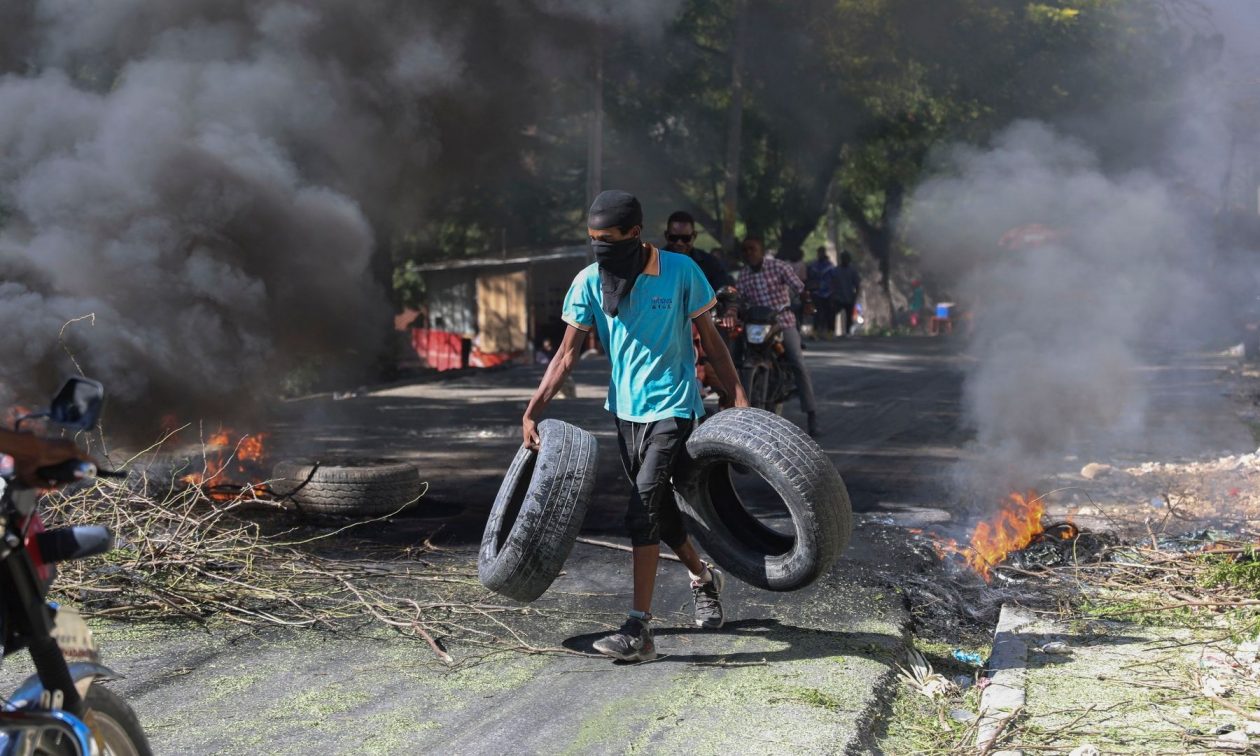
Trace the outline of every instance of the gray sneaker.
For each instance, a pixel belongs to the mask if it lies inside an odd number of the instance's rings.
[[[695,625],[705,629],[720,629],[724,623],[724,617],[720,597],[720,593],[724,584],[724,575],[710,564],[706,563],[711,575],[711,580],[704,583],[693,580],[691,584],[693,596]]]
[[[647,622],[634,617],[629,617],[619,630],[595,642],[594,647],[598,652],[622,661],[650,661],[657,657],[653,634]]]

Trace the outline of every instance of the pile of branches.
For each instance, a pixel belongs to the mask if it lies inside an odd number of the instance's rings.
[[[287,518],[281,503],[257,498],[250,487],[231,500],[213,499],[203,487],[134,475],[129,481],[103,480],[46,495],[43,512],[50,525],[102,524],[115,534],[116,549],[104,557],[62,564],[54,592],[80,605],[84,614],[139,621],[181,619],[204,623],[225,621],[253,626],[318,628],[334,631],[379,626],[424,641],[445,664],[457,663],[445,645],[452,640],[490,653],[507,649],[534,653],[566,651],[530,645],[507,621],[531,610],[491,603],[467,560],[446,559],[430,542],[401,556],[341,535],[365,521],[311,535],[302,525],[278,526]],[[275,510],[275,517],[259,516],[259,510]]]
[[[995,567],[993,580],[987,584],[975,573],[951,569],[951,563],[942,563],[920,575],[897,576],[896,583],[908,594],[915,623],[920,633],[935,637],[948,637],[980,628],[986,631],[995,623],[1002,604],[1015,603],[1073,614],[1082,597],[1090,598],[1091,612],[1097,616],[1139,620],[1144,615],[1176,611],[1205,618],[1227,614],[1242,621],[1242,627],[1260,628],[1260,541],[1205,532],[1179,537],[1149,535],[1138,543],[1124,543],[1116,538],[1083,533],[1076,539],[1056,541],[1055,559],[1038,561],[1017,556]]]
[[[1242,618],[1260,618],[1260,541],[1211,536],[1204,532],[1201,537],[1163,538],[1150,537],[1149,542],[1114,547],[1107,562],[1079,563],[1048,573],[1049,579],[1073,584],[1085,591],[1095,593],[1111,591],[1121,595],[1156,598],[1152,601],[1137,601],[1138,606],[1106,611],[1107,616],[1137,615],[1173,611],[1212,614],[1234,611]]]

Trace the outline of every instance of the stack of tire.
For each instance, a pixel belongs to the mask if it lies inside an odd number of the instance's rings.
[[[687,456],[676,471],[675,490],[689,530],[714,562],[730,575],[756,587],[774,591],[803,589],[828,571],[848,543],[851,533],[851,507],[845,485],[819,445],[793,424],[773,413],[756,409],[731,409],[713,415],[698,426],[686,444]],[[484,586],[505,596],[527,602],[538,598],[558,576],[574,544],[594,488],[598,446],[592,434],[558,420],[548,420],[539,424],[541,444],[537,452],[524,448],[518,452],[502,484],[484,531],[479,560],[479,575]],[[767,480],[786,506],[792,520],[792,535],[777,533],[748,512],[732,481],[732,467],[742,468]]]

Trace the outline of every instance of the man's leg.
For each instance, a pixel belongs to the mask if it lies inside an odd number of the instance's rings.
[[[812,383],[809,373],[805,366],[799,331],[794,328],[786,328],[783,332],[785,350],[788,361],[796,373],[797,385],[800,396],[801,409],[806,413],[808,424],[808,429],[811,435],[817,432],[816,421],[816,406]]]
[[[659,555],[659,543],[661,536],[661,525],[652,505],[662,474],[672,474],[672,466],[665,471],[660,470],[661,460],[653,445],[663,429],[660,423],[633,423],[619,420],[619,444],[624,468],[633,488],[627,512],[626,521],[633,548],[633,610],[650,615]]]
[[[815,399],[810,376],[805,366],[803,354],[801,347],[801,339],[799,331],[794,328],[788,328],[783,331],[785,349],[788,362],[796,373],[798,389],[800,393],[801,409],[809,415],[816,411]]]
[[[817,328],[823,336],[824,339],[830,339],[835,336],[836,310],[836,305],[831,299],[821,299],[817,306],[822,319],[820,324]]]
[[[678,507],[672,480],[679,461],[684,457],[683,447],[695,425],[695,421],[684,419],[669,419],[656,423],[639,473],[639,486],[642,491],[645,483],[651,485],[652,495],[645,499],[652,519],[659,526],[659,536],[678,556],[690,573],[695,625],[708,629],[717,629],[723,625],[724,617],[720,596],[724,577],[719,571],[701,560],[698,553],[688,538],[681,512]],[[647,591],[646,597],[649,602],[653,583],[649,582],[644,585]],[[655,578],[654,565],[650,578]]]
[[[633,594],[632,609],[650,615],[655,581],[659,560],[659,544],[633,547],[632,561],[633,565]]]
[[[626,519],[632,543],[632,561],[633,591],[632,608],[626,621],[619,630],[595,642],[594,648],[601,653],[625,661],[645,661],[656,657],[654,638],[649,624],[651,617],[650,610],[659,555],[659,530],[654,531],[638,483],[643,471],[644,456],[654,423],[632,423],[617,418],[619,450],[624,470],[632,485],[632,490]]]

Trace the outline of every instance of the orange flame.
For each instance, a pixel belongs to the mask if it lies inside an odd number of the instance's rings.
[[[181,482],[193,486],[203,487],[210,498],[217,501],[230,501],[242,493],[251,493],[255,496],[263,496],[267,490],[259,481],[267,477],[265,465],[267,433],[251,434],[238,436],[232,429],[221,429],[204,441],[205,466],[203,470],[183,476]]]
[[[987,521],[980,522],[973,531],[968,546],[962,546],[952,539],[933,537],[934,544],[941,555],[956,554],[988,582],[992,579],[992,569],[1012,552],[1028,547],[1039,534],[1044,532],[1041,519],[1045,512],[1044,498],[1030,489],[1026,494],[1012,493],[1000,511]],[[1060,537],[1068,538],[1067,534],[1059,533]]]

